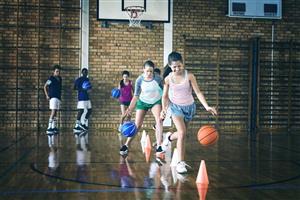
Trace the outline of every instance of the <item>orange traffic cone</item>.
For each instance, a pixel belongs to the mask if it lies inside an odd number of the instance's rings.
[[[196,183],[205,184],[207,184],[208,186],[209,182],[207,172],[205,162],[204,160],[201,160],[201,162],[198,173],[196,181]]]
[[[142,135],[140,142],[141,144],[142,152],[145,153],[145,148],[147,139],[147,135],[145,130],[143,130]]]
[[[207,189],[208,191],[208,186],[207,184],[203,184],[197,183],[197,188],[199,196],[199,200],[204,200],[206,199]]]
[[[151,136],[147,135],[145,149],[144,148],[146,161],[148,163],[150,159],[151,149],[152,149],[151,144],[150,137]]]
[[[150,137],[148,134],[146,137],[146,142],[145,149],[150,148],[148,149],[152,149]]]
[[[149,163],[151,153],[151,149],[149,148],[145,148],[145,154],[146,162]]]

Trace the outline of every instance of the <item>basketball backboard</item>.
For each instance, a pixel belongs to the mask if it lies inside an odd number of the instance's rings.
[[[98,4],[97,5],[97,16],[98,20],[111,21],[128,21],[128,15],[126,12],[125,8],[131,6],[139,6],[144,7],[144,12],[141,16],[141,22],[170,22],[170,0],[97,0]]]

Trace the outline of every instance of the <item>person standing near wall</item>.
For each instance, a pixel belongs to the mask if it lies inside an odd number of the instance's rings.
[[[92,86],[89,80],[88,75],[88,69],[86,68],[81,69],[82,76],[76,79],[74,85],[74,90],[78,90],[78,100],[77,107],[78,111],[74,129],[73,128],[74,133],[76,133],[89,130],[88,129],[88,120],[92,112],[92,107],[88,92],[91,90]],[[85,109],[87,112],[85,116],[82,123],[81,119]]]
[[[46,98],[49,102],[49,107],[51,111],[51,112],[48,125],[47,132],[48,135],[52,135],[58,133],[59,131],[57,127],[57,113],[60,108],[61,104],[61,97],[62,83],[62,79],[60,75],[61,68],[60,65],[54,65],[53,70],[53,75],[50,76],[46,82],[44,86],[44,91]]]
[[[123,79],[119,82],[118,89],[119,89],[121,94],[120,95],[119,99],[121,112],[121,116],[119,128],[118,129],[120,133],[121,131],[121,127],[124,119],[123,118],[124,115],[126,110],[130,104],[131,101],[133,97],[133,85],[131,80],[129,79],[130,75],[129,71],[124,70],[122,73],[122,77]]]

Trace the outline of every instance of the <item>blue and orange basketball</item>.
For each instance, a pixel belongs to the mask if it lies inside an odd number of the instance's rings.
[[[121,94],[121,91],[117,88],[113,88],[111,92],[111,96],[114,98],[119,98]]]
[[[127,121],[129,122],[125,122],[122,126],[121,129],[121,133],[126,137],[133,137],[137,132],[137,128],[134,122],[130,121]]]
[[[216,143],[219,137],[219,135],[217,129],[214,127],[209,125],[205,125],[201,127],[198,132],[197,137],[198,140],[201,145],[206,146],[212,145]]]
[[[92,85],[91,87],[91,83],[87,80],[82,83],[82,87],[84,90],[88,90],[91,89]]]

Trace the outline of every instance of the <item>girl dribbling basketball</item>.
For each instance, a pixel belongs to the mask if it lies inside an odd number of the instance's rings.
[[[126,112],[125,113],[125,117],[130,117],[132,112],[134,108],[136,109],[135,122],[138,131],[142,125],[146,114],[148,110],[151,111],[155,119],[156,127],[155,131],[156,133],[156,138],[157,144],[156,155],[163,153],[161,145],[162,141],[162,121],[160,117],[161,110],[162,106],[161,107],[162,87],[162,81],[161,77],[154,74],[154,70],[155,66],[151,60],[149,60],[144,63],[143,70],[143,74],[138,77],[135,84],[134,96]],[[120,152],[121,155],[127,155],[128,153],[129,146],[131,142],[134,137],[128,137],[126,143],[121,147]]]
[[[186,173],[187,171],[186,167],[187,165],[184,160],[185,146],[185,138],[187,131],[188,124],[192,119],[195,114],[196,106],[192,94],[192,90],[194,90],[195,94],[206,110],[214,115],[218,115],[216,109],[208,105],[203,94],[200,90],[197,83],[195,76],[191,73],[184,69],[184,66],[182,56],[177,52],[171,52],[168,57],[168,63],[172,71],[165,79],[164,90],[163,88],[162,107],[161,118],[165,118],[168,107],[170,108],[172,119],[176,127],[177,131],[173,133],[168,132],[165,140],[163,143],[166,147],[170,141],[177,139],[178,161],[179,161],[176,167],[176,171],[179,173]]]

